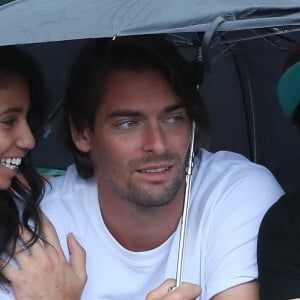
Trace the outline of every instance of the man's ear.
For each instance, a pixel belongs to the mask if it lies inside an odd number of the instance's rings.
[[[79,131],[72,126],[71,127],[71,132],[73,141],[75,145],[78,149],[79,150],[86,153],[90,151],[90,139],[89,130],[87,129],[82,130],[84,131]]]

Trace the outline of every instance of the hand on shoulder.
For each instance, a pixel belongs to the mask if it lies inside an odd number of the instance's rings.
[[[63,252],[55,229],[45,215],[42,215],[42,226],[43,236],[48,243],[37,242],[27,250],[24,251],[21,246],[17,246],[16,253],[13,258],[20,267],[16,268],[10,264],[5,267],[3,274],[11,281],[11,285],[17,300],[79,300],[87,280],[86,268],[85,265],[86,257],[85,250],[81,247],[72,234],[68,235],[67,240],[70,253],[70,262],[68,262]],[[31,240],[31,234],[24,227],[21,231],[20,236],[24,241]]]

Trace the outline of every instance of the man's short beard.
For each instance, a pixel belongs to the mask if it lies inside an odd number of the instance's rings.
[[[147,187],[135,182],[132,177],[127,178],[126,187],[121,188],[116,182],[115,180],[111,180],[103,174],[100,176],[107,180],[111,187],[119,198],[134,204],[137,206],[145,208],[165,206],[169,204],[173,201],[182,185],[185,181],[185,158],[183,163],[179,155],[165,154],[164,155],[140,159],[136,159],[130,162],[128,167],[129,173],[134,172],[146,164],[164,162],[171,162],[176,168],[176,173],[172,176],[171,180],[167,182],[148,184]]]
[[[130,181],[128,183],[128,193],[125,197],[129,201],[143,207],[155,207],[164,206],[170,204],[175,197],[179,190],[182,184],[182,181],[185,179],[183,170],[178,170],[177,175],[176,173],[172,180],[168,185],[167,183],[154,185],[151,189],[146,189],[139,185],[134,182]]]
[[[129,170],[135,170],[146,164],[161,162],[171,162],[178,167],[177,172],[172,178],[171,182],[165,183],[157,183],[157,185],[153,184],[152,188],[144,188],[131,180],[127,184],[128,191],[127,195],[123,195],[129,201],[139,206],[144,207],[155,207],[164,206],[170,204],[175,197],[179,190],[181,186],[184,179],[184,166],[182,166],[182,161],[179,155],[169,154],[171,153],[166,153],[159,156],[154,156],[131,161],[129,164]]]

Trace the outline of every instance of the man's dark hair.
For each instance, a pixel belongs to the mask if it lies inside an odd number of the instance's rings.
[[[168,82],[177,96],[177,100],[185,108],[190,119],[195,121],[197,130],[196,147],[202,146],[206,140],[208,129],[208,119],[203,102],[196,87],[195,76],[192,66],[180,55],[174,43],[168,39],[166,35],[142,35],[138,36],[116,37],[116,39],[106,38],[91,40],[81,53],[71,70],[69,81],[64,100],[64,118],[66,131],[66,145],[72,151],[77,170],[81,177],[86,178],[93,176],[94,172],[93,165],[88,153],[84,153],[78,150],[73,142],[70,129],[72,125],[76,131],[82,132],[85,129],[89,129],[94,130],[96,114],[97,110],[101,104],[104,92],[104,88],[107,76],[111,73],[118,70],[130,70],[134,71],[155,70],[159,71]]]

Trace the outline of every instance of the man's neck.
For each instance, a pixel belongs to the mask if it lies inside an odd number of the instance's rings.
[[[103,219],[109,231],[120,244],[125,248],[132,251],[144,251],[156,248],[168,239],[176,229],[180,220],[182,211],[184,195],[184,184],[179,190],[176,196],[170,204],[164,206],[154,207],[141,207],[136,204],[123,199],[119,199],[116,195],[110,193],[105,190],[103,194],[101,189],[101,195],[100,206]]]

